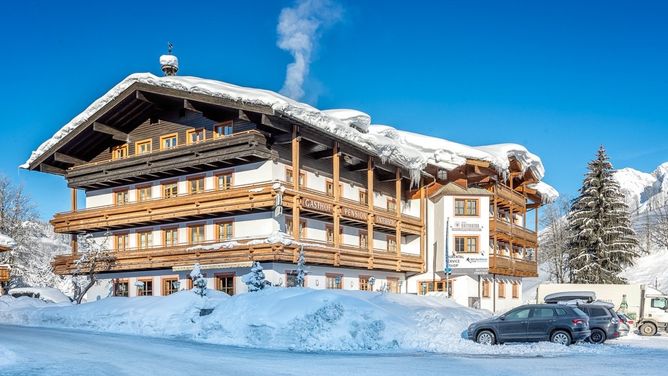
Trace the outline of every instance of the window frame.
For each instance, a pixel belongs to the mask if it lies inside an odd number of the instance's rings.
[[[480,217],[480,198],[471,198],[455,197],[453,205],[453,215],[456,217]],[[475,202],[475,214],[468,214],[467,211],[469,202]],[[463,213],[459,215],[458,210],[457,203],[459,201],[463,201],[464,204],[463,209]]]
[[[152,200],[153,197],[152,192],[152,187],[154,187],[150,184],[147,184],[143,185],[137,185],[135,188],[135,198],[137,202],[146,202]],[[147,199],[141,199],[141,191],[143,191],[144,190],[148,190],[149,196]]]
[[[300,218],[300,226],[301,226],[299,239],[306,239],[307,222],[305,218]],[[292,230],[292,218],[294,218],[290,215],[286,215],[285,217],[286,225],[286,232],[288,235],[292,235],[293,231]]]
[[[186,144],[188,145],[192,145],[201,143],[205,141],[206,141],[206,129],[202,127],[203,128],[196,128],[190,129],[186,131]],[[194,134],[201,134],[202,139],[197,141],[192,141],[190,137]]]
[[[234,237],[234,219],[227,219],[223,220],[219,220],[214,222],[215,241],[220,242],[226,241],[230,241],[235,238]],[[224,224],[225,225],[230,225],[230,234],[228,234],[228,238],[226,239],[221,239],[220,234],[221,227],[220,226]]]
[[[306,188],[307,183],[306,182],[306,174],[301,168],[299,171],[299,187],[295,187],[298,188]],[[285,179],[287,183],[291,184],[293,183],[293,179],[292,179],[294,172],[292,167],[287,167],[286,165],[285,170],[285,175],[286,179]]]
[[[174,226],[172,227],[167,227],[161,228],[162,234],[162,246],[165,247],[170,247],[177,246],[179,243],[179,230],[178,226]],[[168,244],[167,241],[167,232],[171,232],[172,231],[176,234],[176,238],[174,239],[173,244]]]
[[[490,298],[491,296],[491,284],[489,280],[483,279],[481,288],[482,288],[481,294],[482,298]]]
[[[153,230],[151,229],[149,230],[138,230],[135,232],[137,248],[139,250],[147,250],[152,248],[153,246]],[[146,247],[144,247],[141,240],[142,240],[142,235],[147,235],[147,242]]]
[[[387,235],[386,238],[386,251],[389,252],[396,252],[398,248],[397,245],[397,240],[396,235]],[[391,249],[390,245],[391,243],[392,240],[394,244],[394,249]]]
[[[167,293],[167,288],[166,290],[167,283],[178,282],[180,278],[176,277],[162,277],[161,280],[161,296],[168,296],[173,294],[179,291],[178,287],[176,290],[175,290],[171,292]]]
[[[178,180],[174,179],[176,180],[169,180],[163,181],[160,183],[161,189],[161,198],[165,199],[166,198],[174,198],[179,196],[179,193]],[[165,190],[166,186],[172,186],[172,184],[175,188],[177,192],[173,195],[167,195],[165,194]]]
[[[519,285],[517,282],[513,282],[511,288],[511,295],[513,299],[519,299],[519,294],[520,288],[519,290]]]
[[[216,124],[215,124],[212,129],[213,129],[213,138],[215,139],[228,137],[234,134],[234,122],[231,120],[220,123]],[[232,130],[229,134],[225,134],[225,131],[224,131],[226,127],[228,127]],[[222,129],[223,130],[222,134],[219,134],[218,129]]]
[[[206,175],[197,175],[195,176],[190,176],[186,178],[187,185],[188,189],[188,194],[190,195],[194,194],[198,194],[206,192]],[[201,189],[194,191],[192,185],[194,181],[201,181]]]
[[[122,188],[118,189],[114,189],[113,192],[113,205],[116,206],[121,206],[129,204],[130,200],[129,199],[129,188]],[[118,198],[118,194],[120,193],[124,193],[125,200],[123,203],[119,203]]]
[[[386,281],[387,291],[391,293],[400,293],[399,281],[399,277],[386,277],[385,279]]]
[[[123,279],[114,279],[113,282],[112,292],[112,296],[117,297],[129,297],[129,279],[125,278]],[[123,295],[119,295],[118,292],[118,285],[122,285],[120,284],[126,285],[125,290],[125,294]]]
[[[206,223],[195,223],[187,225],[188,240],[188,244],[191,245],[201,244],[205,242],[206,240]],[[194,228],[198,228],[201,227],[202,229],[202,239],[198,242],[193,242],[193,230]]]
[[[127,142],[126,144],[120,145],[115,146],[111,147],[111,152],[112,160],[118,160],[127,158],[129,155],[129,148]],[[124,152],[124,156],[119,156],[118,153],[120,152]]]
[[[476,254],[480,252],[480,235],[454,235],[454,249],[456,253]],[[471,251],[469,245],[469,240],[475,239],[476,250]],[[464,249],[461,251],[457,249],[458,244],[457,243],[459,239],[463,239]]]
[[[215,186],[216,190],[222,191],[231,189],[234,185],[234,172],[233,170],[229,170],[227,171],[221,171],[214,174],[215,182]],[[220,181],[220,177],[222,177],[223,176],[229,176],[229,182],[228,187],[224,188],[221,188]]]
[[[362,229],[358,230],[358,242],[359,248],[364,249],[368,249],[369,245],[369,241],[368,230],[360,230]],[[364,238],[365,240],[364,245],[362,239]]]
[[[179,146],[178,135],[178,132],[167,134],[160,136],[160,150],[169,150],[175,148]],[[175,145],[170,147],[165,147],[164,142],[165,140],[175,138]]]
[[[328,289],[339,290],[343,290],[344,284],[344,275],[340,273],[326,273],[325,276],[326,280],[325,281],[325,288]],[[337,288],[336,281],[337,276],[339,279],[339,283]],[[330,280],[331,282],[332,280],[334,284],[331,285],[335,287],[330,287],[330,286]]]
[[[152,144],[152,139],[150,138],[148,139],[140,140],[135,142],[135,155],[143,155],[151,153],[153,151]],[[139,152],[140,148],[143,145],[148,145],[148,151],[144,152]]]
[[[395,198],[387,197],[386,202],[386,210],[389,212],[396,212],[397,204],[397,202]]]
[[[497,286],[498,298],[503,299],[507,298],[506,297],[506,283],[502,281],[498,281],[497,284]]]
[[[145,287],[144,288],[136,287],[136,296],[154,296],[154,288],[153,284],[154,284],[153,278],[137,278],[137,282],[143,282]],[[149,284],[150,282],[150,289],[146,288],[148,282]],[[144,292],[141,294],[139,293],[140,290]],[[145,293],[149,290],[150,294]]]
[[[361,291],[372,291],[372,287],[370,283],[369,285],[369,279],[372,277],[369,275],[359,275],[358,280],[358,290]]]
[[[359,189],[358,194],[359,203],[363,205],[368,205],[368,191],[365,189]]]
[[[119,233],[114,233],[114,250],[118,252],[124,252],[130,249],[129,242],[129,232],[123,232]],[[122,243],[124,243],[124,247],[122,248],[119,247],[119,238],[121,238],[122,237],[126,240]]]
[[[225,273],[214,273],[214,289],[225,293],[231,296],[235,295],[236,291],[236,283],[235,279],[236,275],[234,272],[229,272]],[[224,288],[221,281],[231,279],[231,286],[225,284]],[[227,291],[231,291],[231,295],[229,292]]]

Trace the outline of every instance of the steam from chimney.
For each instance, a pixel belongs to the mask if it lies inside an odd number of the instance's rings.
[[[342,10],[338,5],[329,0],[297,0],[296,4],[292,7],[282,9],[280,14],[277,28],[278,38],[277,44],[279,48],[290,52],[295,61],[288,65],[286,71],[286,77],[280,93],[299,101],[304,95],[303,83],[308,74],[312,56],[323,28],[331,25],[340,19]]]

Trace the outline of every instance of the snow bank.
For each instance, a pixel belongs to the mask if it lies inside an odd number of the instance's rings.
[[[411,171],[412,178],[417,181],[422,170],[430,163],[445,169],[450,170],[463,164],[470,158],[488,161],[498,170],[505,174],[509,166],[509,158],[517,159],[524,170],[531,170],[540,181],[544,175],[544,169],[540,159],[520,145],[508,144],[485,146],[476,148],[459,144],[446,140],[397,130],[387,126],[372,126],[370,116],[357,110],[341,109],[337,110],[321,111],[309,105],[301,103],[271,91],[244,87],[218,81],[186,76],[170,76],[158,77],[149,73],[137,73],[127,77],[67,124],[52,137],[41,145],[21,167],[26,168],[80,125],[86,122],[101,108],[116,98],[132,84],[137,83],[201,94],[233,101],[241,104],[256,105],[271,108],[278,115],[310,125],[332,135],[349,141],[373,154],[380,156],[383,161],[390,161]]]
[[[71,303],[70,299],[59,290],[55,288],[43,287],[26,287],[24,288],[13,288],[8,291],[9,295],[16,296],[27,296],[39,299],[48,303]]]
[[[16,354],[5,347],[0,345],[0,367],[2,367],[7,366],[16,362]]]
[[[230,296],[209,290],[209,295],[203,299],[188,290],[164,297],[109,298],[76,306],[55,306],[27,298],[0,297],[0,322],[19,325],[83,329],[97,331],[159,337],[179,338],[201,342],[259,348],[302,351],[421,351],[468,354],[502,354],[524,356],[554,356],[567,353],[600,351],[593,347],[585,346],[564,347],[548,343],[501,346],[482,346],[461,337],[471,322],[487,317],[487,313],[463,307],[439,297],[422,297],[410,295],[334,290],[315,290],[303,288],[270,288],[257,292]],[[198,316],[201,308],[214,308],[213,314]]]

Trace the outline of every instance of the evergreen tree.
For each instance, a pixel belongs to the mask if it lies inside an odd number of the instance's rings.
[[[242,280],[248,287],[249,292],[253,292],[261,290],[266,287],[270,286],[270,282],[266,281],[262,266],[256,261],[251,268],[251,272],[243,276]]]
[[[207,281],[201,272],[200,264],[195,264],[193,269],[190,274],[190,278],[192,279],[193,283],[193,292],[202,297],[206,296],[207,292]]]
[[[637,256],[638,243],[630,221],[628,209],[619,185],[612,177],[613,168],[606,154],[605,149],[601,146],[595,159],[588,164],[588,171],[579,192],[580,196],[573,201],[568,215],[569,237],[568,259],[572,283],[613,283],[618,284],[627,282],[619,274],[627,267],[632,265]]]
[[[303,246],[301,246],[300,249],[297,265],[296,275],[295,279],[296,287],[304,287],[304,283],[306,274],[307,274],[305,270],[305,258]]]

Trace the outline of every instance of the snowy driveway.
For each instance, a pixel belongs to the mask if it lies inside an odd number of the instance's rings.
[[[553,357],[463,356],[459,355],[419,354],[357,354],[331,353],[311,354],[251,349],[151,338],[56,329],[0,326],[0,375],[176,375],[199,374],[228,375],[413,375],[440,375],[447,374],[470,375],[577,375],[585,373],[589,376],[598,375],[665,375],[668,358],[668,337],[647,338],[631,338],[615,342],[597,354],[573,354]]]

